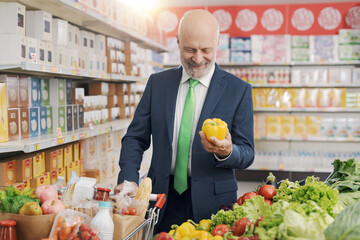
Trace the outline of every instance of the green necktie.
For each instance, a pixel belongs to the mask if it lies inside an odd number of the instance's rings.
[[[176,161],[174,177],[174,189],[181,195],[187,188],[187,173],[190,145],[192,130],[195,108],[195,87],[199,82],[196,80],[189,78],[189,89],[187,93],[183,111],[179,133],[177,154]]]

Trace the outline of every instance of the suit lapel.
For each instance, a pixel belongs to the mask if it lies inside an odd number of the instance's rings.
[[[173,135],[174,121],[175,115],[176,101],[178,93],[179,84],[181,79],[182,73],[182,67],[179,67],[179,68],[175,70],[175,74],[171,76],[169,76],[168,85],[166,92],[165,104],[166,116],[166,125],[168,129],[168,132],[169,142],[172,143]]]
[[[227,83],[222,79],[224,75],[222,71],[218,66],[216,63],[215,69],[207,94],[201,114],[197,125],[197,132],[201,130],[202,124],[205,119],[209,118],[214,110],[223,94]],[[197,137],[198,135],[199,134],[194,135]]]

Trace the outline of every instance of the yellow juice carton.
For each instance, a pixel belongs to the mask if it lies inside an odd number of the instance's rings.
[[[280,116],[268,116],[266,117],[267,125],[267,137],[270,138],[280,138]]]
[[[307,133],[307,137],[310,138],[316,138],[320,136],[321,124],[321,118],[318,116],[308,116],[306,117]]]

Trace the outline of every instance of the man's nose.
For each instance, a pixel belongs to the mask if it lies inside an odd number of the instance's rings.
[[[202,56],[201,52],[197,51],[194,55],[193,57],[193,61],[197,64],[201,64],[203,60],[203,56]]]

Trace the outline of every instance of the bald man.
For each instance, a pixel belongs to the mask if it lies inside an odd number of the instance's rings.
[[[197,222],[205,218],[209,218],[220,209],[221,205],[227,205],[237,200],[237,182],[235,176],[235,169],[245,169],[252,164],[254,157],[252,92],[251,85],[236,77],[220,69],[215,62],[217,49],[219,41],[219,28],[216,18],[206,10],[192,10],[184,15],[180,22],[177,37],[182,66],[151,75],[149,79],[132,121],[122,141],[122,149],[119,163],[121,168],[115,192],[121,192],[124,180],[131,181],[136,187],[139,180],[139,170],[144,151],[148,149],[152,139],[153,147],[152,160],[148,175],[153,181],[153,193],[166,193],[167,201],[161,213],[159,221],[156,227],[156,232],[169,231],[172,224],[180,224],[188,219],[192,219]],[[209,118],[220,118],[228,124],[228,131],[226,137],[221,141],[213,137],[208,141],[201,129],[203,121]],[[185,169],[180,173],[180,168]]]

